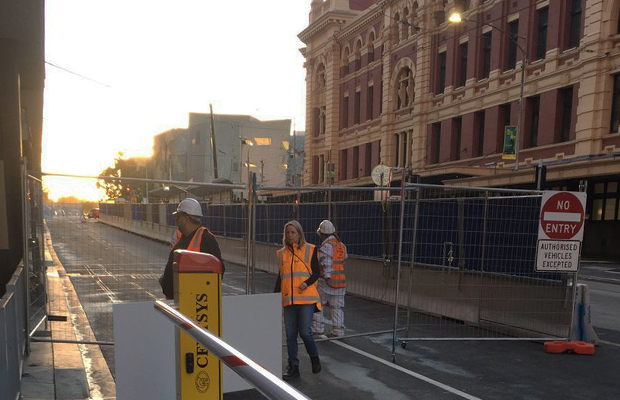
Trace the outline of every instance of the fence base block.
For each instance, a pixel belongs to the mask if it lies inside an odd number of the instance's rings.
[[[578,354],[591,355],[595,354],[595,345],[581,341],[553,341],[549,342],[544,342],[544,351],[547,353],[557,354],[566,352],[570,352]]]

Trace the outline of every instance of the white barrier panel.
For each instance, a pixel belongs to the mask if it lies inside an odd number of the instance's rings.
[[[153,302],[114,304],[115,373],[117,392],[117,400],[132,400],[140,398],[147,398],[151,400],[167,400],[176,398],[175,385],[175,352],[174,325],[161,316],[153,307]],[[223,296],[222,301],[222,309],[223,339],[228,343],[277,376],[281,376],[282,366],[282,338],[281,295],[277,293],[245,296]],[[253,388],[227,367],[224,367],[223,384],[224,393],[249,389]]]

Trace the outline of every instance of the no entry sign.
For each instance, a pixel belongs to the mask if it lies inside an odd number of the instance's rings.
[[[545,191],[542,198],[536,260],[536,271],[543,272],[548,271],[575,273],[578,269],[581,249],[581,242],[583,238],[585,212],[586,194],[581,192],[567,192]]]
[[[586,194],[581,192],[562,192],[546,191],[543,195],[541,207],[539,232],[538,239],[573,240],[582,241],[585,213],[585,208]]]

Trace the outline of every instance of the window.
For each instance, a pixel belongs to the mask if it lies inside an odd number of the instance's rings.
[[[441,132],[441,123],[433,123],[431,127],[431,158],[430,162],[433,164],[439,164],[440,154]]]
[[[461,146],[462,117],[458,117],[454,119],[453,136],[453,153],[452,160],[460,160]]]
[[[443,93],[445,89],[446,79],[446,52],[444,51],[439,53],[438,60],[439,67],[438,71],[437,84],[437,94]]]
[[[370,63],[374,62],[374,45],[375,37],[374,32],[371,32],[369,36],[368,43],[368,63]]]
[[[394,17],[393,22],[394,29],[396,33],[396,41],[397,43],[400,42],[401,38],[401,19],[399,13],[396,13]]]
[[[599,182],[594,185],[593,202],[593,206],[591,215],[591,219],[597,221],[612,221],[620,219],[619,209],[620,207],[620,193],[617,191],[618,187],[618,181],[613,181],[611,182]]]
[[[482,35],[482,61],[481,59],[482,67],[481,75],[480,79],[484,79],[489,77],[491,65],[491,58],[492,36],[492,31],[488,31]]]
[[[353,165],[352,178],[358,178],[359,176],[359,146],[355,146],[353,149]]]
[[[349,124],[349,97],[345,96],[343,100],[342,121],[342,127],[344,128],[348,128]]]
[[[613,75],[613,93],[612,100],[611,119],[610,132],[613,133],[620,132],[620,74]]]
[[[321,106],[320,109],[320,129],[319,134],[325,134],[326,132],[326,106]]]
[[[480,111],[475,113],[474,117],[475,135],[474,145],[476,146],[471,154],[475,157],[484,156],[484,142],[485,120],[485,111]]]
[[[540,112],[540,96],[536,96],[529,99],[530,106],[528,111],[531,119],[530,128],[530,133],[528,143],[528,147],[537,147]]]
[[[565,142],[570,140],[571,126],[572,117],[573,97],[573,87],[568,87],[570,88],[565,88],[560,91],[560,98],[563,103],[562,112],[562,122],[560,134],[560,142]]]
[[[361,98],[361,93],[358,89],[355,94],[354,113],[354,125],[356,125],[360,123],[360,118]]]
[[[579,46],[581,35],[581,28],[582,8],[581,4],[582,0],[572,0],[571,5],[569,23],[569,29],[568,48],[575,48]]]
[[[468,43],[467,42],[459,44],[459,61],[460,65],[458,69],[459,73],[458,86],[462,87],[465,86],[467,78],[467,69],[468,47]]]
[[[405,131],[399,133],[395,135],[396,144],[395,155],[395,167],[406,167],[409,162],[409,152],[411,131]]]
[[[319,170],[318,175],[318,183],[324,183],[325,181],[325,166],[324,155],[320,154],[322,155],[319,155],[318,160],[319,165],[318,166]]]
[[[344,76],[349,74],[349,48],[347,47],[344,52],[342,62],[342,75]]]
[[[289,148],[290,144],[289,141],[282,141],[282,146],[284,150],[289,150],[290,146]]]
[[[354,60],[355,71],[357,71],[361,69],[361,52],[362,43],[359,39],[355,46],[354,51],[355,49],[354,53],[355,61]]]
[[[339,180],[346,180],[347,178],[347,168],[348,164],[347,155],[348,153],[346,149],[340,151],[340,161],[339,176]]]
[[[369,86],[367,92],[367,100],[366,119],[368,120],[372,120],[373,118],[374,104],[374,88],[373,86]]]
[[[507,37],[508,41],[508,48],[506,66],[506,70],[515,69],[516,65],[518,46],[517,44],[518,38],[519,20],[515,20],[508,23],[508,33]]]
[[[372,147],[371,143],[367,143],[364,148],[365,150],[365,155],[364,162],[365,160],[364,171],[364,176],[368,176],[371,174],[372,168]]]
[[[271,138],[254,138],[254,140],[257,146],[264,146],[271,145]]]
[[[548,15],[548,7],[544,7],[537,11],[538,23],[538,28],[536,44],[537,44],[536,51],[536,59],[544,59],[546,54],[547,46]]]

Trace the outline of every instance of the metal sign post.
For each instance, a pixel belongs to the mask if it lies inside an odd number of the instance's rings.
[[[222,263],[214,255],[184,250],[176,250],[174,254],[173,275],[175,305],[179,311],[200,326],[221,337],[221,291]],[[176,331],[177,365],[177,399],[189,400],[196,399],[223,400],[222,382],[222,363],[202,345],[186,334]]]

